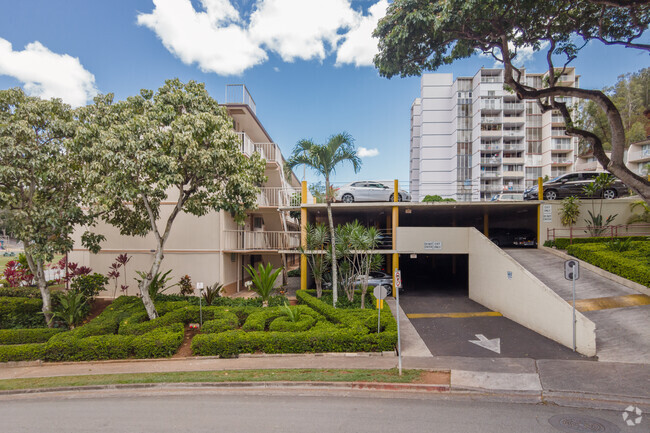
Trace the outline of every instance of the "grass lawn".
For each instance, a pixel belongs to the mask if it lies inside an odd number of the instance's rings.
[[[343,382],[407,383],[421,383],[423,377],[430,372],[422,370],[403,370],[403,375],[399,376],[397,369],[383,370],[355,370],[284,369],[286,370],[247,370],[213,371],[154,373],[67,376],[40,378],[16,379],[0,380],[0,390],[36,389],[62,387],[98,385],[153,383],[194,383],[247,382],[292,381]]]
[[[13,257],[8,257],[2,256],[0,253],[0,269],[4,269],[4,268],[8,262],[12,260],[16,260],[19,254],[15,254],[17,255]],[[49,264],[55,264],[59,262],[64,256],[62,255],[55,255],[53,261]]]

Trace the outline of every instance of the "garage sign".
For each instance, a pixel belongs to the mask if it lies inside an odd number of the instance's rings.
[[[547,223],[551,223],[552,221],[552,206],[549,204],[543,204],[542,207],[542,222]]]
[[[425,241],[424,244],[424,250],[441,250],[442,248],[442,242],[440,241]]]

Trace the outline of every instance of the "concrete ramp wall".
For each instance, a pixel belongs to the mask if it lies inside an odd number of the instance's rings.
[[[474,228],[468,228],[469,276],[469,298],[532,330],[572,349],[573,343],[572,318],[572,307],[558,295]],[[576,312],[576,350],[583,355],[596,356],[596,343],[595,324],[579,312]],[[549,272],[562,272],[562,269],[549,269]]]

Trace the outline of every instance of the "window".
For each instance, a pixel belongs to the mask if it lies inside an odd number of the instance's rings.
[[[257,229],[261,229],[263,226],[264,222],[262,217],[254,217],[253,220],[253,228]]]

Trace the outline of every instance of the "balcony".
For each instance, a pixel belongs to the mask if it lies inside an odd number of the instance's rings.
[[[252,97],[244,84],[232,84],[226,86],[226,104],[239,104],[248,105],[253,113],[256,114],[256,106],[254,101]]]
[[[233,230],[224,230],[223,234],[225,238],[225,250],[230,251],[271,251],[295,249],[300,246],[300,231],[255,231]]]
[[[501,173],[497,171],[481,171],[481,177],[484,178],[497,178],[501,177]]]
[[[502,177],[503,176],[505,178],[520,178],[524,177],[524,172],[522,171],[505,171],[504,169]]]
[[[522,103],[504,103],[503,106],[504,111],[523,111],[524,109],[524,104]]]
[[[553,158],[551,161],[552,166],[567,166],[573,164],[573,163],[570,159],[566,158]]]
[[[495,110],[501,110],[501,105],[500,101],[498,102],[488,101],[482,100],[480,105],[481,109],[486,111]]]
[[[503,123],[508,124],[521,124],[525,123],[525,119],[524,115],[519,115],[521,116],[504,116],[503,119]]]
[[[497,157],[489,157],[487,158],[481,158],[480,162],[481,162],[482,165],[500,165],[501,163],[501,158]]]
[[[650,147],[643,146],[645,147],[635,151],[630,151],[628,154],[628,161],[631,162],[646,162],[650,161]]]
[[[503,146],[503,150],[506,151],[522,151],[526,148],[524,143],[513,143],[511,144],[504,144]]]
[[[595,171],[598,167],[598,162],[596,161],[591,161],[577,160],[575,166],[575,171]]]
[[[480,189],[481,192],[488,193],[498,193],[503,191],[504,187],[501,185],[481,184]]]
[[[501,144],[498,142],[494,143],[481,143],[480,148],[481,151],[497,151],[501,150]]]
[[[243,132],[237,132],[240,138],[240,150],[245,156],[250,156],[254,153],[259,153],[261,157],[267,161],[267,163],[282,163],[282,155],[280,150],[275,143],[254,143],[247,134]]]
[[[524,129],[520,129],[518,130],[503,130],[503,136],[506,137],[519,137],[523,138],[525,135],[525,131]]]
[[[503,164],[524,164],[524,158],[522,157],[508,157],[504,156],[503,160]]]
[[[485,116],[481,116],[481,123],[488,124],[497,124],[502,123],[502,119],[501,117]]]
[[[258,205],[260,208],[265,207],[270,207],[275,208],[293,206],[300,206],[301,202],[301,189],[282,187],[262,187],[257,200]]]
[[[481,136],[488,137],[501,137],[502,135],[502,131],[500,130],[481,130],[480,132]]]
[[[551,151],[556,153],[561,152],[569,152],[574,150],[572,144],[552,144],[551,147]]]

